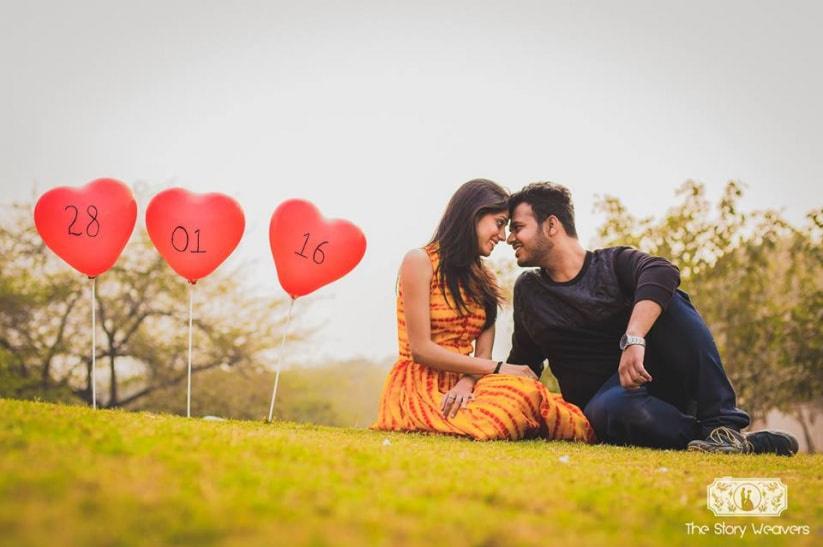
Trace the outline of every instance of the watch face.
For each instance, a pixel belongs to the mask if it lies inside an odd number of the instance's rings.
[[[620,341],[620,349],[624,350],[630,345],[640,345],[645,347],[645,338],[638,336],[632,336],[624,334]]]

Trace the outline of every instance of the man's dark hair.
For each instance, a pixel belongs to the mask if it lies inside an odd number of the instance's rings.
[[[509,199],[509,215],[512,216],[516,207],[522,203],[528,203],[531,207],[537,223],[541,225],[550,216],[554,215],[560,221],[568,235],[572,237],[577,237],[574,219],[574,208],[569,189],[562,185],[549,182],[536,182],[528,185],[519,191],[512,194]]]

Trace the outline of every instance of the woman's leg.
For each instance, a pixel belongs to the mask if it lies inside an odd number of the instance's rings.
[[[474,399],[465,409],[461,409],[450,422],[477,440],[489,440],[498,439],[517,440],[527,438],[543,437],[549,439],[588,442],[594,442],[594,432],[580,409],[562,399],[561,395],[551,394],[540,382],[507,375],[486,375],[475,384]]]

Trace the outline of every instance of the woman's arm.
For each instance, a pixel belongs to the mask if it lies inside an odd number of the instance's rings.
[[[477,339],[475,343],[475,351],[474,353],[475,357],[480,358],[491,359],[494,342],[495,332],[495,325],[493,324],[483,331]]]
[[[406,327],[413,360],[435,369],[475,375],[483,375],[493,373],[497,363],[490,359],[491,345],[488,340],[483,344],[488,344],[488,356],[480,357],[465,356],[445,349],[431,340],[430,317],[430,287],[433,275],[431,264],[425,251],[416,248],[405,255],[400,272],[400,281],[403,293]],[[505,364],[500,368],[500,373],[529,377],[535,379],[534,375],[528,367]]]
[[[487,359],[492,359],[493,348],[495,335],[495,325],[492,325],[484,330],[476,340],[474,355],[476,358]],[[481,377],[480,375],[475,375],[465,374],[461,380],[467,378],[475,381]]]

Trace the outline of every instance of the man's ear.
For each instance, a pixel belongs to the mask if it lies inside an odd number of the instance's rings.
[[[558,222],[555,216],[551,215],[543,222],[543,226],[542,224],[544,234],[546,237],[550,237],[553,231],[557,231],[556,230],[554,223]]]

